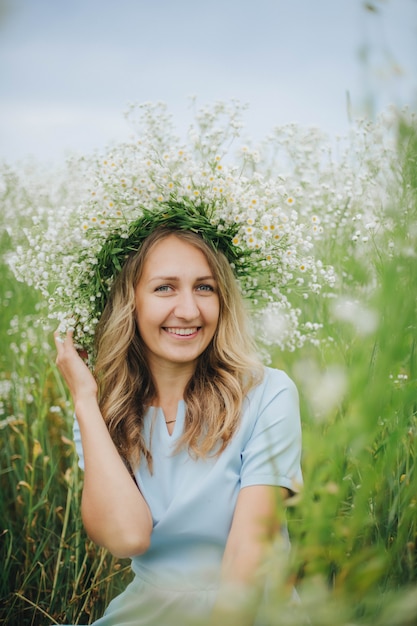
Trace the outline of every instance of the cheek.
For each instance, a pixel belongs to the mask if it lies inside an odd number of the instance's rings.
[[[142,304],[137,303],[136,307],[135,318],[137,327],[139,334],[143,337],[144,332],[146,335],[146,330],[149,325],[149,321],[146,309]]]
[[[152,332],[160,326],[166,319],[168,312],[164,299],[156,299],[150,302],[145,300],[137,304],[136,313],[136,320],[138,328],[141,333]]]
[[[218,302],[214,304],[210,312],[210,321],[217,327],[219,321],[220,313],[220,306]]]

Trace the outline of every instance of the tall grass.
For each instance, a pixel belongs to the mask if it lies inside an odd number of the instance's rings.
[[[402,165],[396,189],[385,210],[385,220],[392,225],[373,245],[367,257],[360,260],[365,281],[357,282],[354,296],[360,301],[342,321],[330,313],[326,320],[326,332],[335,339],[320,355],[296,355],[289,364],[304,395],[304,469],[306,482],[303,497],[292,516],[293,565],[299,576],[305,606],[313,605],[310,615],[312,625],[367,623],[392,625],[417,623],[417,476],[415,443],[417,434],[416,331],[417,243],[417,135],[415,129],[400,123],[398,157]],[[353,259],[346,256],[347,262],[339,271],[352,275],[355,271]],[[372,289],[363,289],[371,281]]]
[[[102,604],[109,601],[109,595],[121,585],[128,574],[126,563],[119,563],[88,541],[82,527],[79,506],[81,480],[71,439],[72,414],[65,389],[53,363],[53,355],[42,328],[37,326],[36,298],[31,292],[15,282],[3,265],[1,302],[4,313],[2,334],[3,341],[0,415],[1,452],[1,492],[0,509],[1,531],[0,621],[5,624],[22,624],[84,623],[100,615]]]
[[[397,159],[389,196],[385,200],[380,231],[361,253],[353,251],[351,226],[340,217],[336,237],[318,243],[334,263],[341,280],[332,297],[309,300],[304,306],[314,308],[327,339],[316,346],[305,346],[297,352],[273,354],[273,364],[286,369],[297,382],[301,396],[304,433],[304,491],[287,508],[293,549],[286,565],[278,547],[269,564],[274,582],[266,624],[350,626],[369,623],[375,626],[410,626],[417,623],[417,479],[415,442],[417,433],[416,332],[417,254],[417,128],[399,120]],[[80,517],[80,493],[82,482],[71,438],[72,412],[67,393],[55,368],[53,351],[46,333],[37,323],[39,302],[33,292],[16,282],[3,262],[0,290],[2,339],[0,391],[1,481],[0,520],[1,527],[0,622],[7,625],[87,624],[100,616],[109,600],[131,578],[127,561],[118,561],[86,539]],[[302,599],[301,609],[283,602],[294,582]],[[4,235],[1,243],[3,253],[10,249],[11,241]]]

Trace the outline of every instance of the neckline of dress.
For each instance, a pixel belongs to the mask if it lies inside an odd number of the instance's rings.
[[[178,401],[175,422],[173,425],[172,432],[169,432],[168,426],[165,417],[162,407],[153,405],[148,407],[148,411],[155,411],[154,415],[155,425],[162,429],[163,433],[167,435],[169,439],[172,439],[174,435],[182,427],[184,414],[185,414],[184,407],[185,403],[183,399]],[[163,419],[158,419],[159,416]]]

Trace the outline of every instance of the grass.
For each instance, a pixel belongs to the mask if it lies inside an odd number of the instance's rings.
[[[275,583],[269,607],[268,624],[334,626],[372,625],[377,626],[410,626],[417,621],[417,479],[416,456],[417,416],[417,333],[416,329],[417,241],[417,131],[412,125],[400,121],[398,133],[398,173],[383,213],[383,228],[362,254],[352,251],[351,230],[337,226],[338,238],[319,243],[333,259],[339,276],[343,276],[332,297],[312,299],[304,306],[314,309],[327,339],[318,346],[307,345],[295,353],[273,353],[273,364],[287,370],[297,382],[301,397],[304,434],[304,492],[287,510],[293,547],[288,565],[283,566],[279,551],[270,560]],[[82,476],[78,469],[71,437],[72,411],[66,390],[56,370],[49,335],[37,324],[39,303],[33,291],[14,280],[6,265],[2,263],[0,335],[2,339],[0,389],[0,487],[0,543],[2,569],[0,575],[0,623],[5,625],[86,624],[101,616],[111,597],[123,588],[131,576],[128,561],[118,561],[86,539],[79,514]],[[282,603],[295,581],[302,599],[301,610]],[[354,306],[344,304],[343,315],[338,314],[337,303],[347,296]],[[5,234],[0,244],[4,253],[12,246],[10,241]]]
[[[119,562],[87,540],[82,527],[79,505],[82,479],[79,472],[71,436],[72,414],[66,391],[53,363],[53,353],[42,328],[36,326],[36,299],[31,292],[12,279],[7,268],[3,266],[2,302],[8,301],[2,335],[6,349],[2,355],[1,406],[0,432],[2,440],[0,455],[1,498],[0,503],[2,572],[0,578],[0,622],[5,624],[84,623],[101,615],[103,602],[107,604],[110,595],[120,589],[130,574],[127,563]]]

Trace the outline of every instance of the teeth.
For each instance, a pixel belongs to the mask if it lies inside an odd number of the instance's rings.
[[[193,334],[197,331],[197,328],[165,328],[166,331],[172,334],[178,335],[185,336]]]

